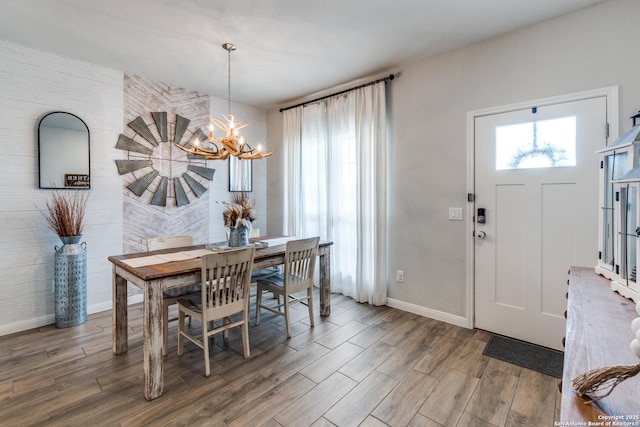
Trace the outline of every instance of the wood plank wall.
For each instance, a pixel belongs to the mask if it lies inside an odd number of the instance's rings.
[[[54,277],[54,247],[61,244],[56,235],[48,229],[40,212],[52,191],[38,189],[38,162],[37,123],[44,114],[54,111],[70,112],[82,118],[90,128],[91,187],[87,215],[87,223],[83,237],[88,249],[88,312],[93,313],[111,308],[111,266],[106,257],[135,249],[123,243],[125,225],[129,229],[142,221],[124,204],[136,196],[126,190],[127,179],[118,175],[114,160],[123,158],[125,153],[114,148],[119,134],[124,132],[132,112],[125,113],[125,73],[24,46],[0,39],[0,148],[0,272],[2,291],[0,299],[0,336],[54,323],[53,285]],[[224,240],[226,230],[222,223],[222,206],[215,202],[229,199],[227,162],[213,161],[208,166],[216,169],[213,182],[208,182],[207,202],[196,211],[189,210],[189,217],[200,216],[196,230],[179,226],[180,221],[164,222],[165,234],[176,234],[182,230],[187,234],[193,234],[198,242]],[[183,109],[185,116],[192,119],[191,109],[199,110],[206,125],[209,116],[220,116],[227,113],[227,99],[211,97],[206,108],[188,103],[204,97],[193,92],[139,78],[146,85],[174,94],[185,93],[167,104],[156,103],[152,105],[171,105],[172,110]],[[232,110],[238,119],[251,123],[244,133],[253,143],[266,142],[266,111],[232,102]],[[258,219],[255,224],[266,235],[266,161],[255,161],[253,165],[253,194]],[[148,204],[144,205],[141,217],[149,218]],[[135,248],[142,248],[140,237]]]
[[[209,190],[197,199],[185,185],[190,204],[177,208],[173,199],[168,199],[165,207],[148,205],[160,178],[156,180],[142,196],[138,197],[125,187],[135,180],[133,173],[125,175],[123,188],[124,202],[124,253],[146,250],[146,238],[170,235],[192,235],[196,244],[225,240],[226,230],[222,222],[223,206],[217,202],[230,200],[232,194],[228,192],[228,161],[207,161],[207,167],[216,170],[213,181],[199,180]],[[154,111],[167,111],[169,123],[175,120],[175,113],[191,120],[187,134],[201,128],[207,132],[210,116],[219,117],[228,113],[227,99],[214,98],[192,91],[149,80],[142,77],[124,74],[124,134],[132,138],[136,134],[126,125],[140,115],[155,134],[156,132],[150,113]],[[254,146],[266,142],[266,113],[262,110],[232,102],[232,111],[238,120],[251,124],[242,133]],[[257,220],[254,226],[261,229],[262,234],[266,234],[266,161],[253,161],[253,191],[251,195],[256,205]],[[151,169],[144,169],[135,175],[139,178]],[[176,150],[174,156],[186,157]]]
[[[0,40],[0,182],[0,271],[2,295],[0,299],[0,335],[53,323],[54,319],[53,285],[54,277],[54,246],[62,244],[56,235],[48,229],[40,212],[52,191],[38,189],[38,159],[37,126],[39,120],[44,114],[54,111],[63,111],[75,114],[85,121],[90,131],[91,183],[86,225],[82,240],[87,243],[88,257],[88,306],[91,313],[111,306],[111,268],[106,256],[122,251],[122,180],[115,171],[114,160],[120,155],[114,147],[122,125],[123,97],[123,73],[118,71]]]
[[[199,199],[185,186],[190,203],[181,207],[175,206],[175,198],[169,198],[165,207],[149,204],[161,179],[159,175],[140,198],[127,189],[128,185],[151,171],[149,167],[135,172],[123,175],[124,183],[122,188],[124,199],[124,253],[137,252],[146,250],[146,239],[171,235],[192,235],[196,244],[207,243],[209,236],[209,223],[208,216],[210,191],[205,192]],[[174,125],[176,113],[191,120],[185,139],[192,134],[188,131],[194,131],[199,128],[206,130],[209,122],[209,97],[195,92],[148,80],[141,77],[124,74],[124,112],[123,133],[133,139],[135,132],[126,125],[139,116],[143,118],[154,135],[160,140],[150,112],[167,112],[168,122]],[[173,148],[174,164],[184,165],[187,159],[186,153]],[[162,142],[154,150],[154,157],[161,153],[167,154],[171,142]],[[154,163],[154,168],[170,179],[174,177]],[[200,179],[202,185],[208,188],[211,183],[204,179]],[[212,161],[207,167],[216,168]],[[122,158],[126,158],[125,151]],[[182,175],[178,171],[176,176]]]

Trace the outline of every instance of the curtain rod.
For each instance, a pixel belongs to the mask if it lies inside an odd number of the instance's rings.
[[[354,90],[376,84],[380,82],[385,82],[393,80],[395,78],[394,74],[391,74],[387,77],[381,78],[377,80],[367,83],[348,89],[339,92],[324,96],[308,101],[284,108],[279,109],[280,113],[281,112],[298,107],[308,105],[325,99],[343,94]]]

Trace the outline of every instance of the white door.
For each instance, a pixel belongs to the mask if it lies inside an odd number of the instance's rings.
[[[606,96],[484,116],[475,118],[475,196],[476,219],[474,236],[475,270],[475,327],[555,349],[562,349],[561,341],[565,333],[565,317],[568,270],[571,266],[593,266],[597,257],[599,172],[596,151],[606,145]],[[484,209],[484,224],[478,221],[478,208]]]

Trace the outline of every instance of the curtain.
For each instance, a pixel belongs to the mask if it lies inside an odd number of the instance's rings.
[[[303,237],[320,235],[321,239],[333,241],[331,265],[331,277],[332,291],[342,293],[358,301],[378,305],[386,304],[387,278],[387,155],[385,83],[380,82],[314,104],[285,111],[283,117],[284,141],[287,162],[286,181],[285,233]]]

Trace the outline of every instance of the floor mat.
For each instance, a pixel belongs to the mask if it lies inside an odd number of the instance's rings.
[[[502,336],[493,335],[488,342],[482,354],[509,363],[542,373],[557,378],[562,378],[564,353],[551,349],[532,344]]]

